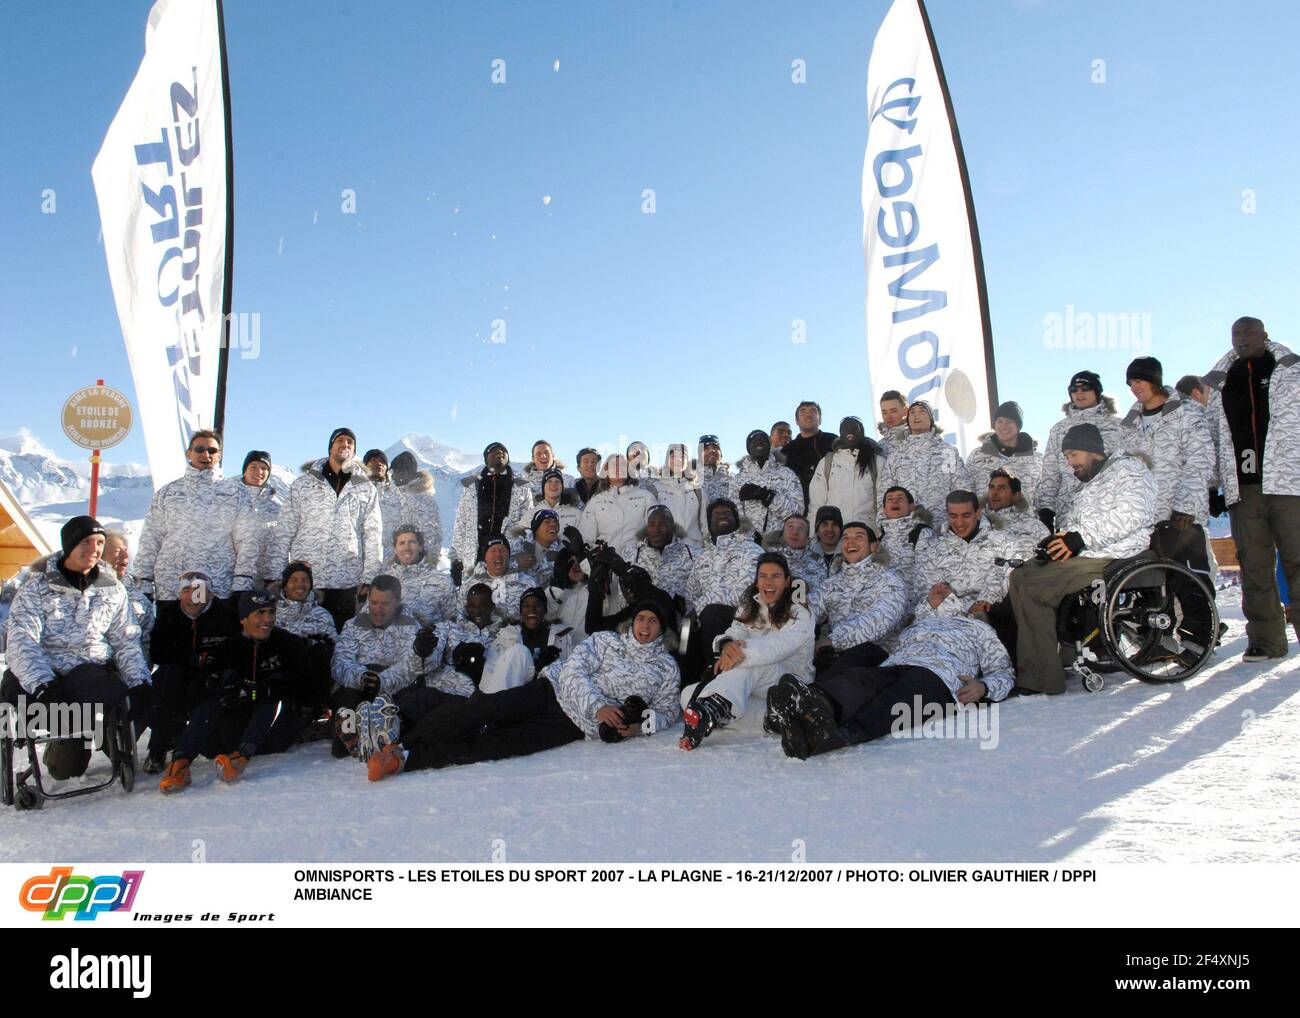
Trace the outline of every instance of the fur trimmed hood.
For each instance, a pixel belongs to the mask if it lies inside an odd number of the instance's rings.
[[[686,536],[686,530],[684,526],[674,521],[674,529],[673,531],[675,539],[683,541]],[[644,524],[637,529],[635,536],[639,540],[645,540],[647,533],[647,526]]]
[[[1106,416],[1113,416],[1117,415],[1116,405],[1113,397],[1107,394],[1103,394],[1098,405],[1103,408],[1103,414]],[[1096,409],[1096,407],[1085,408],[1081,410],[1074,408],[1072,402],[1068,401],[1062,405],[1062,410],[1067,416],[1084,412],[1088,410]]]
[[[1011,455],[1031,455],[1038,450],[1038,441],[1022,430],[1018,435],[1017,444]],[[978,436],[978,440],[981,444],[978,450],[991,455],[1005,455],[996,442],[996,433],[991,430]]]
[[[1023,492],[1014,494],[1011,506],[1003,510],[989,510],[993,512],[1005,512],[1009,511],[1022,512],[1028,514],[1032,512],[1028,502],[1023,493]],[[988,501],[987,494],[980,495],[979,504],[979,508],[982,512],[988,509]]]
[[[774,461],[780,466],[787,466],[784,454],[778,449],[772,449],[767,460]],[[746,463],[754,463],[757,468],[757,464],[749,454],[734,462],[735,468],[739,471],[743,470]]]
[[[400,493],[419,494],[433,494],[435,490],[435,480],[430,471],[421,469],[412,480],[403,485],[394,484],[394,488]]]
[[[461,479],[461,484],[463,488],[472,488],[482,475],[483,470],[478,470]],[[529,481],[525,478],[521,477],[519,473],[512,470],[511,473],[513,485],[527,487],[531,491],[531,486]]]
[[[734,534],[750,535],[752,541],[752,534],[756,531],[753,523],[746,515],[740,515],[738,519],[738,526]],[[709,534],[708,541],[716,545],[716,540]],[[726,537],[731,535],[722,535]]]

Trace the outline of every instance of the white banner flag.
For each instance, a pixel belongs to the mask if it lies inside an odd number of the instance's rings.
[[[214,427],[224,321],[228,298],[229,168],[222,43],[217,0],[157,0],[148,17],[144,58],[94,162],[92,174],[101,216],[103,242],[121,328],[128,351],[155,489],[184,473],[184,451],[194,430]]]
[[[868,70],[868,136],[862,187],[866,281],[866,332],[871,383],[876,401],[886,390],[899,390],[909,403],[920,398],[931,404],[947,438],[965,455],[977,443],[976,436],[991,425],[995,380],[978,234],[955,120],[922,0],[894,0],[876,37]]]

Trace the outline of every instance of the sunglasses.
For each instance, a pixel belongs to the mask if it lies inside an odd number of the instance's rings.
[[[197,446],[191,448],[194,453],[215,455],[220,453],[220,449],[217,447],[205,446]]]
[[[1068,388],[1068,392],[1085,391],[1093,391],[1093,387],[1091,384],[1084,382],[1072,383]]]

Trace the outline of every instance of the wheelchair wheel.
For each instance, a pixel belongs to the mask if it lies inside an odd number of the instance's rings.
[[[7,806],[14,806],[14,776],[13,763],[14,743],[7,733],[0,733],[0,801]]]
[[[1197,673],[1213,653],[1218,630],[1218,618],[1213,595],[1199,576],[1177,562],[1159,559],[1137,559],[1107,580],[1106,604],[1102,619],[1103,637],[1116,664],[1141,681],[1156,683],[1184,681]]]
[[[13,805],[18,810],[33,810],[40,809],[44,803],[43,798],[37,790],[29,786],[24,785],[16,790]]]
[[[108,736],[110,740],[112,764],[125,792],[132,792],[137,768],[135,728],[130,716],[129,707],[114,709]]]

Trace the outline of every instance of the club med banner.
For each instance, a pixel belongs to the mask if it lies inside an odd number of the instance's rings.
[[[989,427],[996,398],[991,339],[977,228],[955,121],[924,5],[918,0],[894,0],[875,39],[868,69],[868,136],[862,183],[866,285],[866,332],[871,383],[875,400],[888,390],[899,390],[909,402],[920,399],[930,403],[947,439],[964,454],[977,445],[976,436]]]
[[[184,473],[184,451],[194,430],[219,426],[219,378],[223,369],[223,329],[229,307],[231,220],[227,89],[225,85],[220,6],[217,0],[157,0],[148,17],[144,57],[92,167],[110,279],[135,383],[136,397],[155,488]]]

